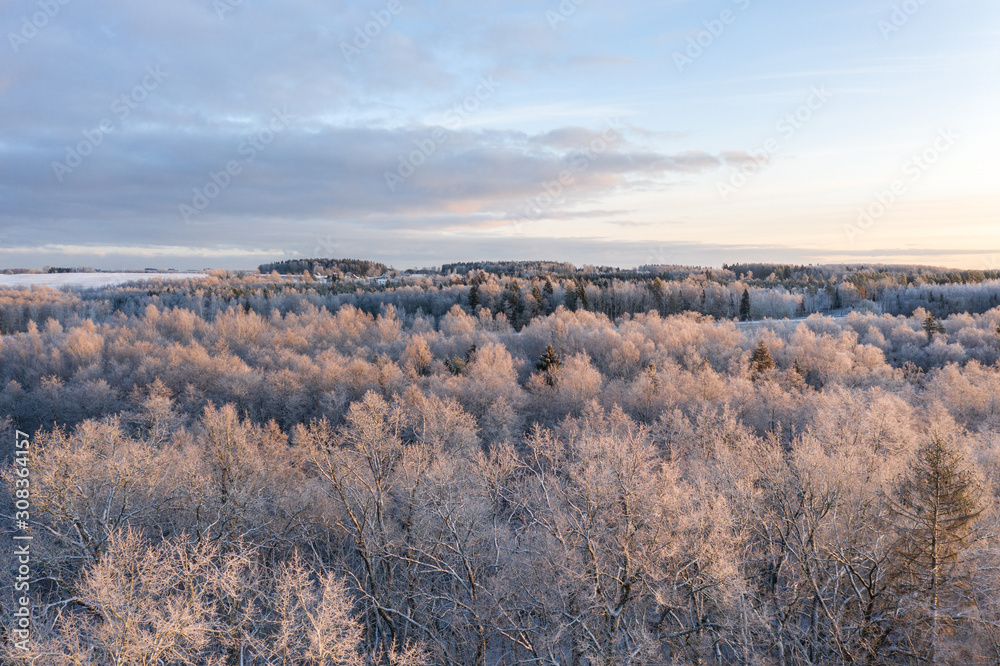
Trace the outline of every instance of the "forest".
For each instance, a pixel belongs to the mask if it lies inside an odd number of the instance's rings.
[[[0,539],[4,663],[49,665],[454,664],[996,664],[1000,650],[1000,275],[913,267],[733,265],[720,268],[648,267],[631,271],[543,262],[471,262],[395,277],[387,284],[316,280],[314,259],[243,272],[213,271],[199,279],[139,282],[101,289],[0,288],[0,443],[5,531],[30,501],[30,577],[19,581],[16,540]],[[323,259],[320,271],[382,275],[381,264]],[[30,590],[30,643],[17,633],[20,590]]]

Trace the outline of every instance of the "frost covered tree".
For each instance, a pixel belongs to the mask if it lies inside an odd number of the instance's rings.
[[[894,549],[898,558],[900,590],[906,597],[907,613],[913,615],[911,640],[930,663],[950,663],[943,643],[953,627],[967,616],[965,607],[969,602],[962,575],[963,555],[976,539],[976,523],[985,509],[983,481],[975,467],[954,441],[939,431],[932,431],[929,440],[920,450],[896,489],[890,506],[901,534]]]

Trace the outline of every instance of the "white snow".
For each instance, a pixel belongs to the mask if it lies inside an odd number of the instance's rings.
[[[196,272],[184,273],[98,273],[68,273],[0,275],[0,287],[18,287],[47,286],[55,288],[65,287],[84,288],[113,286],[136,280],[174,280],[205,277],[205,273]]]

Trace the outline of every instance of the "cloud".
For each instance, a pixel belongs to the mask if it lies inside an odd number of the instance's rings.
[[[613,225],[630,228],[643,228],[665,226],[674,226],[685,225],[686,223],[682,221],[669,220],[655,221],[612,220],[609,220],[608,223]]]
[[[738,151],[728,150],[720,153],[720,157],[728,166],[739,167],[749,162],[755,164],[761,163],[762,155],[755,156],[745,151]],[[766,162],[770,160],[769,154],[765,154],[762,160]]]
[[[624,123],[631,133],[648,140],[676,140],[685,138],[689,136],[690,132],[673,131],[651,130],[640,127],[632,123]]]
[[[838,88],[855,100],[796,138],[800,167],[791,178],[775,169],[766,205],[777,209],[814,188],[803,220],[872,187],[862,176],[842,177],[843,154],[851,153],[852,164],[895,163],[884,147],[910,145],[891,106],[859,91],[883,88],[915,115],[906,127],[953,117],[975,135],[967,110],[983,120],[975,145],[990,145],[989,99],[959,95],[969,63],[982,59],[981,49],[950,55],[936,48],[863,62],[829,36],[855,25],[823,26],[814,39],[824,57],[804,52],[790,75],[787,61],[727,33],[689,76],[678,77],[657,37],[667,27],[698,29],[710,15],[691,2],[585,3],[555,30],[546,17],[548,7],[531,0],[401,2],[402,9],[385,25],[370,26],[388,0],[221,1],[232,10],[220,13],[215,0],[72,0],[25,44],[0,48],[0,247],[12,262],[78,256],[203,263],[253,261],[257,251],[312,252],[320,238],[334,238],[357,255],[366,255],[392,237],[406,238],[398,252],[422,258],[443,247],[485,252],[529,200],[541,197],[568,170],[570,179],[536,219],[546,222],[526,231],[558,238],[574,235],[576,221],[619,221],[616,231],[634,224],[633,234],[663,235],[650,218],[706,219],[728,239],[788,239],[764,225],[750,233],[739,209],[708,198],[719,170],[742,165],[762,128],[800,102],[803,84],[847,77]],[[770,32],[760,45],[813,34],[786,30],[798,14],[762,6],[759,20]],[[954,182],[979,193],[990,186],[983,170],[948,171],[957,154],[926,184]],[[484,76],[501,85],[456,124],[448,112],[474,95]],[[7,3],[2,35],[20,30],[22,18],[39,10],[36,0]],[[264,136],[276,108],[296,116],[279,132]],[[933,82],[940,94],[916,104],[902,86],[925,91]],[[870,136],[856,140],[829,132],[857,132],[860,126]],[[613,119],[620,136],[611,142],[602,137]],[[590,239],[578,247],[585,253],[601,246]],[[933,60],[931,83],[919,68]],[[153,87],[149,68],[165,73]],[[55,163],[79,162],[58,174]]]
[[[38,254],[76,256],[92,256],[103,257],[111,255],[127,255],[139,257],[178,257],[221,258],[254,256],[259,257],[268,257],[283,253],[278,249],[257,249],[217,246],[211,247],[203,247],[176,245],[145,246],[129,245],[87,245],[46,244],[38,246],[29,246],[9,248],[0,248],[0,255],[29,255]]]
[[[177,126],[155,115],[126,127],[127,120],[103,137],[78,164],[57,174],[55,163],[72,164],[67,155],[89,143],[84,134],[60,129],[7,138],[0,152],[0,169],[11,175],[0,184],[0,195],[7,204],[0,216],[2,225],[15,230],[11,241],[35,242],[57,231],[69,242],[117,242],[124,236],[140,242],[176,242],[176,227],[182,224],[199,244],[225,241],[235,235],[265,238],[275,222],[284,225],[319,219],[355,221],[388,228],[424,228],[430,215],[503,217],[566,172],[573,182],[565,187],[563,200],[548,211],[553,217],[606,195],[719,167],[723,158],[697,150],[671,154],[635,149],[620,132],[571,126],[532,135],[512,130],[463,131],[423,125],[389,128],[331,125],[320,118],[288,113],[290,120],[273,132],[275,112],[266,109],[263,113],[213,117]],[[487,224],[481,219],[469,221],[472,227]]]
[[[585,147],[596,141],[602,140],[602,131],[583,127],[572,126],[558,128],[532,138],[535,142],[549,147],[565,149],[575,149],[579,150],[581,146]],[[614,151],[616,143],[612,143],[610,147]]]

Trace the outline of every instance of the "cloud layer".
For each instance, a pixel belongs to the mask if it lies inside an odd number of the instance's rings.
[[[522,246],[542,238],[590,239],[596,249],[611,231],[663,242],[716,241],[718,224],[729,225],[734,243],[753,247],[742,211],[714,199],[713,186],[751,159],[775,123],[818,81],[811,55],[802,53],[802,74],[783,73],[761,43],[746,51],[746,33],[768,16],[748,11],[682,75],[673,68],[673,56],[710,16],[692,3],[632,3],[626,8],[586,3],[401,0],[278,3],[265,0],[178,0],[168,3],[98,0],[17,1],[4,3],[0,62],[0,261],[16,263],[36,250],[100,265],[110,256],[216,259],[241,256],[252,266],[261,253],[301,254],[353,237],[352,251],[379,252],[386,233],[406,237],[412,261],[431,256],[447,236],[449,252],[480,252],[492,241],[501,255],[503,235],[524,235]],[[812,27],[818,17],[786,13],[781,20],[796,23],[795,37],[846,41],[839,31],[872,25],[878,13],[859,0],[851,0],[853,13],[837,15],[837,28]],[[837,168],[829,152],[790,177]],[[818,120],[794,138],[806,142],[824,135]],[[766,160],[775,173],[798,156],[791,152]],[[693,239],[691,219],[706,219],[705,237]],[[855,68],[854,83],[871,83],[871,69]],[[816,160],[832,144],[812,148]]]

